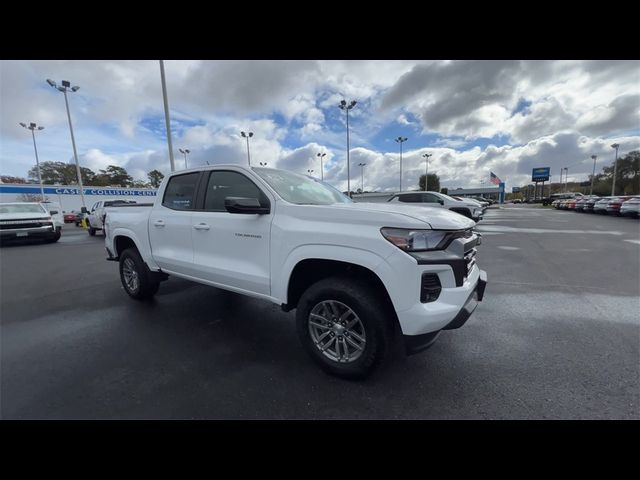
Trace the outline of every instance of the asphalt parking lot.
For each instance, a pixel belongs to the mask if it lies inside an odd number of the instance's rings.
[[[484,300],[464,328],[443,333],[431,350],[408,358],[398,352],[371,378],[356,383],[325,375],[306,356],[295,335],[294,312],[284,313],[276,305],[176,279],[163,283],[153,303],[130,301],[120,286],[116,263],[106,262],[102,236],[89,237],[85,231],[68,225],[59,243],[7,246],[0,248],[1,382],[0,412],[3,419],[558,419],[640,419],[640,221],[521,206],[488,210],[478,228],[484,235],[477,262],[488,272],[489,283]]]

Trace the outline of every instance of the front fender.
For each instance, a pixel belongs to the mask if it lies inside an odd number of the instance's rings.
[[[282,303],[287,303],[289,283],[292,273],[297,264],[302,261],[311,259],[328,260],[338,261],[357,265],[368,269],[378,276],[388,291],[390,291],[390,279],[386,274],[390,271],[390,267],[386,264],[386,268],[378,268],[386,263],[384,258],[370,251],[352,247],[329,245],[319,245],[309,244],[297,247],[290,252],[279,271],[272,276],[272,296],[279,299],[282,299]],[[383,277],[377,272],[382,271]]]

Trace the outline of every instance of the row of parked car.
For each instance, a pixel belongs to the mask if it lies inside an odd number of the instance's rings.
[[[585,212],[615,215],[640,217],[640,196],[608,196],[604,197],[592,196],[583,196],[571,198],[554,200],[551,205],[560,210],[573,210],[577,212]]]

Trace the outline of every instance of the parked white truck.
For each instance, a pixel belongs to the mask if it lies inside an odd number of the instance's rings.
[[[407,353],[416,353],[431,345],[441,331],[463,326],[482,298],[486,284],[486,274],[476,265],[476,246],[481,242],[472,220],[444,209],[391,203],[354,203],[333,187],[310,177],[275,169],[220,165],[180,171],[164,177],[153,206],[134,208],[107,208],[104,226],[108,259],[118,261],[121,281],[126,293],[135,300],[153,297],[164,279],[174,276],[274,302],[287,311],[296,308],[297,330],[302,344],[314,360],[329,373],[350,378],[365,376],[375,368],[396,336],[402,333]]]

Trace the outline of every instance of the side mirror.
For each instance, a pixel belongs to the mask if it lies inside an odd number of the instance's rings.
[[[51,210],[50,213],[51,215],[55,215],[59,213],[57,210]]]
[[[81,213],[86,214],[88,213],[88,209],[87,208],[83,206],[82,208],[81,206]]]
[[[439,199],[438,202],[440,205],[444,205],[444,201],[441,199]]]
[[[257,198],[235,197],[225,197],[225,208],[229,213],[246,214],[269,214],[271,208],[262,206]]]

